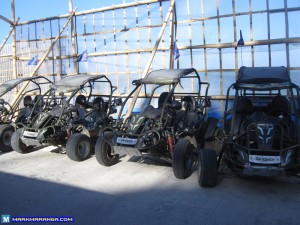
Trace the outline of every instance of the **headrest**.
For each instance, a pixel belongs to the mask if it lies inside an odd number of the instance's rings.
[[[185,109],[189,109],[191,111],[195,110],[196,105],[196,101],[194,97],[190,96],[184,96],[182,99],[182,105]]]
[[[249,112],[249,113],[253,112],[253,107],[252,102],[249,98],[245,97],[239,97],[237,104],[236,112],[238,113]]]
[[[86,97],[84,95],[80,95],[76,97],[75,104],[78,105],[85,107],[86,107]]]
[[[162,92],[159,97],[158,100],[158,107],[162,107],[166,99],[169,94],[169,92]],[[167,103],[172,104],[172,100],[170,97],[167,101]]]
[[[104,110],[104,99],[101,97],[97,97],[93,100],[92,104],[94,109],[99,110]]]
[[[270,106],[271,110],[284,110],[288,112],[290,112],[291,108],[289,100],[284,96],[283,96],[280,95],[276,96],[272,99],[271,104]]]
[[[40,106],[43,106],[44,105],[43,96],[42,95],[39,95],[35,96],[35,97],[33,101],[33,105],[34,104],[38,102],[39,107]]]
[[[32,106],[32,100],[31,96],[28,95],[24,97],[23,102],[24,107]]]

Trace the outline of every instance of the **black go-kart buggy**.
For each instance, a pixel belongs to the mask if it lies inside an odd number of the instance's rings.
[[[157,157],[172,164],[175,177],[181,179],[185,179],[191,174],[194,161],[195,163],[194,151],[204,143],[205,124],[207,127],[207,110],[210,100],[207,95],[209,84],[200,80],[200,76],[194,68],[188,69],[167,69],[152,71],[145,78],[133,81],[135,87],[126,99],[125,99],[119,112],[115,127],[104,129],[102,134],[98,139],[95,148],[95,153],[97,161],[102,165],[107,166],[111,166],[117,163],[120,155],[143,156]],[[126,103],[133,95],[141,87],[139,102],[144,107],[140,113],[133,113],[129,116],[124,118],[122,116],[125,110]]]
[[[300,108],[299,95],[299,87],[292,82],[287,68],[283,67],[242,67],[239,69],[237,81],[228,88],[225,109],[223,126],[222,147],[217,160],[217,152],[213,149],[201,149],[199,154],[200,162],[198,169],[198,180],[200,186],[209,187],[215,186],[217,182],[217,171],[226,173],[228,170],[235,174],[245,176],[251,176],[274,177],[286,175],[287,176],[296,176],[300,171],[300,147],[299,112]],[[235,89],[233,104],[229,95]]]
[[[28,124],[17,123],[17,130],[12,137],[12,146],[14,150],[20,153],[27,153],[31,151],[34,146],[47,146],[49,145],[61,147],[62,151],[66,151],[67,156],[74,161],[81,161],[87,159],[92,152],[99,130],[103,127],[110,126],[112,119],[109,115],[115,112],[112,103],[112,95],[116,88],[112,86],[110,80],[104,75],[71,75],[67,76],[52,86],[33,107],[32,113],[38,107],[42,108],[42,112],[35,116],[31,113]],[[102,96],[98,93],[110,93]]]
[[[0,151],[7,152],[12,150],[11,143],[11,137],[15,130],[15,123],[21,122],[26,123],[31,111],[33,104],[37,101],[39,97],[42,93],[42,89],[47,88],[53,83],[50,80],[42,76],[35,76],[33,77],[19,78],[10,80],[0,85]],[[27,87],[22,89],[23,85]],[[33,113],[39,113],[34,111]]]

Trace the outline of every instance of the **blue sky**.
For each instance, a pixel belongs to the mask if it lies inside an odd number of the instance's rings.
[[[20,21],[26,21],[40,18],[44,18],[59,15],[68,13],[69,1],[70,0],[15,0],[16,18],[20,16]],[[111,5],[118,4],[125,2],[131,2],[135,0],[100,0],[73,0],[73,4],[74,8],[78,7],[77,11],[90,10],[88,9],[98,8]],[[1,0],[0,15],[1,15],[11,20],[12,17],[11,12],[11,0]],[[0,19],[0,44],[3,41],[10,29],[9,24]]]

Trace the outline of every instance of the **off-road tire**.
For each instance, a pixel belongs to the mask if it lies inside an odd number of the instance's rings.
[[[11,138],[11,146],[13,150],[19,153],[23,154],[31,152],[33,148],[33,146],[28,146],[23,143],[18,133],[16,132],[14,132]]]
[[[214,187],[217,183],[217,174],[218,170],[217,161],[217,156],[216,151],[215,151],[211,149],[200,149],[199,152],[199,161],[197,171],[198,182],[200,186],[205,187]]]
[[[91,142],[90,138],[86,135],[81,133],[76,133],[72,135],[67,142],[66,147],[66,153],[69,158],[74,161],[78,161],[76,162],[82,161],[86,159],[90,156],[91,152]]]
[[[7,152],[12,151],[11,142],[11,138],[15,130],[15,129],[12,125],[8,124],[4,124],[0,126],[0,151],[3,152]]]
[[[190,176],[192,172],[193,160],[193,151],[194,147],[189,140],[185,139],[180,139],[175,146],[173,156],[173,172],[176,178],[181,179],[185,179]]]
[[[101,136],[98,138],[95,147],[95,155],[98,162],[100,164],[107,167],[111,166],[115,164],[119,161],[119,156],[118,154],[114,155],[112,153],[112,149],[111,145],[105,140],[111,140],[113,134],[111,133],[107,133],[109,134],[105,134],[105,139]]]

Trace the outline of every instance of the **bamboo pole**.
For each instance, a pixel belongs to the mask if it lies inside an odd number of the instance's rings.
[[[268,36],[268,40],[270,40],[270,17],[269,4],[269,0],[266,0],[267,10],[267,22]],[[271,46],[272,45],[268,44],[268,52],[269,66],[271,66]]]
[[[205,81],[208,82],[207,65],[207,49],[206,47],[202,49],[204,49],[203,55],[204,53],[204,63],[205,77]],[[202,26],[203,40],[203,44],[206,45],[206,37],[205,26],[205,22],[206,21],[202,20]],[[204,0],[201,0],[201,12],[203,19],[205,15],[204,13],[205,9],[204,11],[205,4],[204,6]]]
[[[220,77],[220,85],[219,83],[220,91],[219,93],[222,97],[223,95],[223,67],[222,50],[223,49],[219,48],[219,59]],[[218,43],[221,43],[221,28],[219,14],[220,16],[219,7],[219,0],[216,0],[217,15],[218,17],[217,21],[218,25]],[[220,101],[220,116],[224,110],[224,101]]]
[[[174,69],[174,53],[173,55],[174,47],[174,28],[175,14],[174,10],[173,10],[170,17],[170,44],[169,61],[169,67],[170,69]]]
[[[285,37],[288,38],[289,38],[289,19],[287,9],[288,5],[287,7],[287,0],[284,0],[285,15],[285,19],[286,33]],[[291,46],[287,43],[285,43],[286,47],[286,56],[287,64],[287,68],[290,68],[290,56],[289,54],[290,50],[289,46]]]
[[[233,16],[233,21],[234,37],[234,41],[237,42],[237,38],[236,25],[236,21],[235,6],[235,0],[232,0],[232,4]],[[238,49],[236,45],[235,47],[235,65],[236,73],[236,77],[237,79],[238,65]]]
[[[300,43],[300,38],[278,38],[280,39],[263,40],[251,41],[247,42],[246,41],[244,46],[255,46],[273,44],[287,44]],[[192,49],[198,49],[211,48],[209,49],[218,48],[216,49],[232,48],[236,47],[237,43],[238,42],[230,42],[230,43],[208,44],[203,45],[183,46],[178,47],[179,50]],[[113,51],[99,52],[89,53],[89,56],[95,57],[98,56],[117,55],[122,54],[130,54],[148,52],[152,52],[152,49],[149,48],[141,49],[138,48],[137,50],[131,50]],[[75,56],[73,55],[63,55],[65,56],[46,57],[47,60],[60,59],[65,59],[72,58]],[[161,47],[156,50],[159,51],[165,51],[169,50],[169,47]],[[32,58],[26,57],[18,57],[18,60],[29,60]],[[13,56],[10,54],[8,55],[1,55],[0,58],[9,57]],[[139,42],[138,40],[138,44],[139,46]]]
[[[42,64],[45,60],[48,55],[60,37],[60,36],[63,32],[71,20],[71,19],[74,15],[77,8],[75,8],[73,12],[65,23],[61,30],[44,55],[35,68],[31,73],[29,76],[29,77],[33,77],[41,66]],[[15,103],[21,94],[26,88],[29,82],[28,80],[27,82],[25,82],[21,89],[19,91],[12,103],[11,103],[12,105],[15,104]]]
[[[75,37],[75,31],[73,17],[72,15],[71,19],[71,23],[70,21],[71,27],[71,33],[72,49],[72,54],[75,55],[76,55]],[[78,74],[77,60],[76,57],[73,59],[74,73],[74,74]],[[73,1],[71,0],[69,0],[69,10],[70,14],[72,14],[73,6]]]
[[[78,12],[74,15],[77,16],[79,16],[89,14],[103,12],[108,11],[125,8],[130,7],[138,6],[143,5],[155,3],[163,1],[170,1],[168,0],[145,0],[147,1],[142,1],[127,3],[121,4],[105,7],[100,8],[96,9],[89,10]],[[39,22],[42,20],[47,21],[45,20],[50,20],[59,19],[68,18],[70,14],[66,14],[62,15],[50,17],[47,17],[47,18],[25,21],[19,24],[26,24],[30,23]]]
[[[17,30],[13,29],[12,34],[12,48],[13,52],[12,50],[13,66],[13,76],[16,80],[17,76],[17,67],[16,50],[16,31]],[[11,3],[12,22],[14,25],[14,27],[16,23],[15,18],[15,2],[16,1],[12,0]]]
[[[137,49],[139,50],[140,48],[140,39],[139,24],[138,9],[137,5],[136,7],[135,5],[135,14],[136,20],[136,24],[135,28],[136,26],[137,40]],[[137,61],[138,63],[138,74],[140,78],[141,72],[141,55],[139,51],[138,53]]]
[[[1,15],[0,14],[0,19],[1,19],[6,22],[10,24],[11,26],[15,26],[14,22],[12,21],[11,21],[5,17]]]
[[[250,40],[253,41],[253,22],[252,7],[252,0],[249,0],[250,17]],[[251,46],[251,55],[252,67],[254,67],[254,48],[255,47]]]
[[[171,14],[172,14],[175,2],[175,0],[171,0],[170,2],[170,6],[163,25],[161,29],[154,47],[152,51],[149,59],[145,67],[142,77],[147,77],[148,72],[153,61],[154,57],[159,45],[161,39],[168,22]],[[130,116],[137,99],[138,96],[142,87],[141,85],[136,91],[128,108],[128,110],[126,114],[125,119]]]
[[[0,47],[0,52],[5,45],[10,36],[15,28],[15,26],[13,26],[5,38]]]
[[[169,1],[167,0],[147,0],[149,1],[137,2],[129,3],[100,8],[91,10],[83,11],[76,13],[75,16],[77,16],[89,14],[102,12],[109,11],[122,8],[133,7],[141,5],[156,3],[160,2]],[[59,19],[68,18],[69,14],[65,14],[63,15],[50,17],[33,20],[21,22],[19,25],[25,25],[25,24],[37,22],[51,20]],[[254,14],[260,14],[269,12],[270,13],[274,13],[285,12],[284,8],[280,9],[262,10],[260,10],[251,12]],[[249,12],[242,12],[238,13],[221,15],[220,18],[230,17],[244,15],[248,15],[251,13]],[[200,21],[205,20],[217,19],[217,16],[212,16],[210,17],[193,18],[190,22],[196,22]],[[292,8],[287,8],[287,12],[299,11],[300,7],[294,7]],[[189,21],[180,21],[182,22],[177,22],[180,23],[186,23]]]

